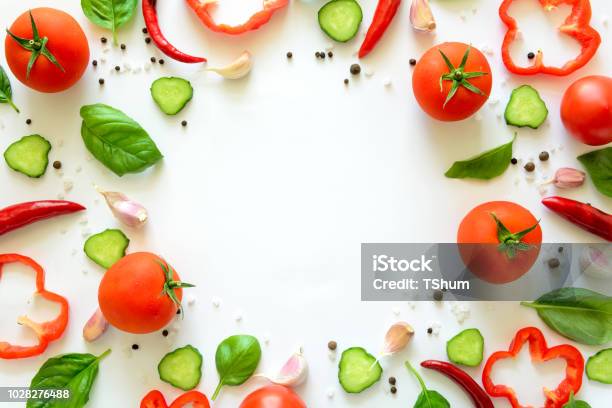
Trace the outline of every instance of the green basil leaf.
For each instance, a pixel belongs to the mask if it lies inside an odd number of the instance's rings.
[[[417,399],[414,405],[414,408],[450,408],[450,403],[438,392],[434,390],[427,389],[427,388],[422,378],[409,362],[410,361],[406,361],[405,364],[406,368],[416,377],[420,385],[422,390]]]
[[[582,155],[577,158],[583,165],[586,169],[598,191],[607,196],[612,197],[612,147],[609,147],[593,151]]]
[[[462,178],[491,179],[504,173],[510,164],[512,157],[512,149],[515,136],[510,142],[497,147],[472,158],[462,161],[456,161],[445,174],[446,177],[453,178]]]
[[[29,399],[26,404],[26,408],[81,408],[85,406],[89,399],[90,391],[98,373],[99,365],[100,361],[111,352],[108,350],[101,355],[97,357],[91,354],[66,354],[51,358],[45,362],[33,379],[30,385],[30,390],[67,390],[71,393],[69,398],[59,398]]]
[[[587,289],[568,287],[555,290],[543,295],[534,302],[522,302],[523,305],[535,309],[540,317],[549,327],[563,336],[582,344],[593,345],[601,345],[612,341],[612,297],[601,294]]]
[[[81,0],[81,7],[86,17],[92,22],[100,27],[112,30],[114,42],[117,43],[117,29],[129,21],[133,16],[139,0]]]
[[[80,113],[83,120],[81,130],[81,135],[86,147],[93,155],[97,159],[119,176],[129,173],[138,173],[153,165],[163,157],[154,142],[140,125],[122,112],[107,105],[101,104],[82,106]]]
[[[18,108],[14,104],[12,100],[12,90],[9,79],[5,71],[1,65],[0,67],[0,103],[8,103],[16,112],[20,112]]]
[[[247,381],[254,373],[261,359],[261,348],[259,342],[255,337],[248,335],[235,335],[229,337],[219,344],[215,357],[216,366],[220,377],[219,383],[211,399],[215,400],[222,386],[226,385],[235,386],[240,385]]]
[[[591,407],[587,402],[579,400],[575,400],[573,391],[570,392],[570,397],[569,401],[565,404],[564,404],[562,408],[591,408]]]

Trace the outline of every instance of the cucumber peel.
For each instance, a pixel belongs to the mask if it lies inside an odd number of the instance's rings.
[[[202,374],[202,365],[203,361],[202,356],[198,349],[188,344],[187,346],[177,349],[165,355],[158,365],[158,372],[161,380],[170,384],[173,386],[185,391],[188,391],[196,388],[200,381]]]
[[[125,256],[126,250],[130,241],[122,231],[117,229],[106,229],[106,230],[91,236],[85,241],[84,248],[85,253],[92,261],[106,269],[110,268],[112,265]]]
[[[368,353],[364,348],[358,347],[353,347],[343,351],[339,364],[339,369],[338,376],[340,384],[347,393],[360,393],[379,381],[382,375],[382,368],[375,357]]]
[[[509,101],[506,107],[504,115],[506,124],[519,127],[529,127],[536,130],[546,119],[548,114],[548,110],[545,103],[541,98],[537,90],[528,85],[523,85],[513,90]]]
[[[4,153],[4,157],[7,164],[10,168],[27,176],[33,178],[38,178],[45,174],[48,164],[48,155],[51,148],[50,142],[38,134],[25,136],[10,145]]]
[[[480,365],[483,359],[484,343],[484,339],[479,330],[474,328],[464,330],[449,340],[446,347],[448,357],[450,361],[456,364],[473,367]]]
[[[178,77],[162,77],[153,82],[150,89],[152,97],[155,102],[163,112],[169,115],[177,115],[193,97],[193,89],[189,81]]]

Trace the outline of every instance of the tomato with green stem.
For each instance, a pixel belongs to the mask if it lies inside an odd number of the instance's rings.
[[[485,56],[477,49],[467,44],[456,42],[448,42],[432,47],[421,58],[414,69],[412,81],[414,95],[421,108],[430,116],[441,121],[456,121],[466,119],[479,110],[489,97],[492,85],[492,78],[490,66]]]

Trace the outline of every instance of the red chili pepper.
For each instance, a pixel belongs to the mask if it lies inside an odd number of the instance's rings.
[[[210,10],[214,7],[217,0],[206,1],[198,0],[187,0],[188,4],[196,13],[205,26],[213,31],[233,35],[238,35],[249,31],[258,29],[269,21],[274,13],[288,4],[290,0],[263,0],[263,9],[257,12],[248,19],[245,23],[236,26],[232,26],[225,24],[217,24],[211,15]]]
[[[606,213],[594,207],[589,204],[557,196],[543,198],[542,203],[551,210],[573,223],[590,232],[601,237],[606,240],[612,242],[612,215]]]
[[[589,0],[539,0],[542,7],[547,11],[553,10],[560,5],[569,5],[573,8],[570,14],[558,29],[562,33],[573,38],[581,44],[581,53],[574,59],[569,61],[561,67],[548,66],[544,64],[542,51],[538,51],[533,65],[528,67],[521,67],[515,64],[511,56],[510,50],[519,30],[516,20],[508,14],[508,10],[515,0],[503,0],[499,10],[500,17],[508,28],[502,47],[502,59],[508,70],[518,75],[530,75],[542,73],[560,76],[568,75],[585,65],[593,57],[601,42],[601,38],[599,34],[590,24],[592,12]]]
[[[557,358],[565,359],[566,363],[565,379],[553,390],[543,389],[546,397],[545,408],[560,408],[569,400],[571,392],[576,395],[581,387],[584,368],[584,359],[580,352],[573,345],[565,344],[549,348],[541,331],[534,327],[526,327],[517,332],[508,351],[499,351],[492,354],[487,361],[483,370],[482,381],[485,389],[492,397],[503,397],[509,400],[513,408],[524,408],[518,401],[515,391],[511,387],[494,384],[491,378],[491,372],[494,365],[500,360],[516,357],[525,343],[528,343],[532,361],[543,362]]]
[[[168,406],[164,397],[161,392],[157,390],[153,390],[146,395],[141,402],[140,408],[183,408],[192,403],[191,407],[196,408],[210,408],[209,401],[205,395],[197,391],[190,391],[177,398],[170,406]]]
[[[473,401],[476,408],[494,408],[493,402],[480,385],[467,373],[458,367],[450,363],[436,360],[427,360],[422,362],[420,366],[437,371],[447,376],[464,389],[470,396]]]
[[[371,52],[385,32],[396,14],[396,13],[402,0],[379,0],[372,22],[368,30],[365,38],[361,46],[358,54],[361,59]]]
[[[157,47],[166,55],[175,60],[186,63],[197,63],[206,62],[205,58],[193,56],[185,53],[179,50],[168,41],[162,33],[159,25],[156,7],[157,0],[142,0],[142,7],[145,24],[150,35]]]
[[[10,206],[0,210],[0,235],[4,234],[37,221],[57,216],[85,210],[85,207],[73,202],[57,200],[49,200],[47,201],[41,201],[27,202]]]
[[[5,342],[0,342],[0,359],[14,359],[30,357],[38,355],[45,351],[49,343],[60,338],[65,330],[68,322],[69,312],[69,306],[67,300],[61,296],[45,289],[45,278],[43,268],[32,259],[18,254],[2,254],[0,257],[0,278],[2,275],[2,267],[8,263],[21,263],[30,267],[36,272],[36,294],[51,302],[59,304],[61,308],[58,317],[53,320],[42,323],[38,323],[31,320],[26,316],[20,316],[17,321],[20,324],[31,328],[36,334],[38,338],[38,344],[33,346],[23,346],[15,345]]]

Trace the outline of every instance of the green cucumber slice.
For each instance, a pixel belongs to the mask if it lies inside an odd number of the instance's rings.
[[[113,264],[125,256],[125,253],[130,241],[122,231],[117,229],[105,229],[107,230],[91,236],[85,241],[84,248],[84,252],[92,261],[106,269],[110,268]]]
[[[457,364],[473,367],[480,365],[483,359],[484,343],[484,339],[479,330],[475,328],[471,328],[463,331],[456,335],[447,342],[447,354],[450,361]]]
[[[51,149],[51,145],[48,140],[37,134],[25,136],[10,145],[4,153],[4,157],[7,164],[10,168],[27,176],[33,178],[39,178],[45,173],[48,165],[48,154]]]
[[[589,379],[606,384],[612,384],[612,348],[608,348],[600,351],[587,359],[586,370],[586,374]]]
[[[511,97],[506,107],[504,116],[507,124],[519,127],[528,127],[536,129],[546,120],[548,114],[548,110],[545,103],[541,98],[537,90],[528,85],[522,85],[512,91]]]
[[[358,347],[354,347],[348,349],[343,352],[339,364],[339,371],[338,376],[340,384],[347,393],[360,393],[380,380],[382,373],[382,368],[375,357],[368,353],[364,348]]]
[[[332,39],[339,42],[346,42],[353,38],[357,33],[363,18],[362,10],[359,4],[354,0],[332,0],[324,5],[318,12],[318,21],[322,30]]]
[[[158,365],[158,372],[161,380],[170,384],[182,390],[187,391],[196,388],[200,381],[202,373],[202,356],[198,349],[188,344],[187,346],[177,349],[165,355]]]
[[[189,81],[178,77],[162,77],[153,82],[151,86],[151,94],[155,102],[163,112],[169,115],[174,115],[180,112],[193,97],[193,89]]]

